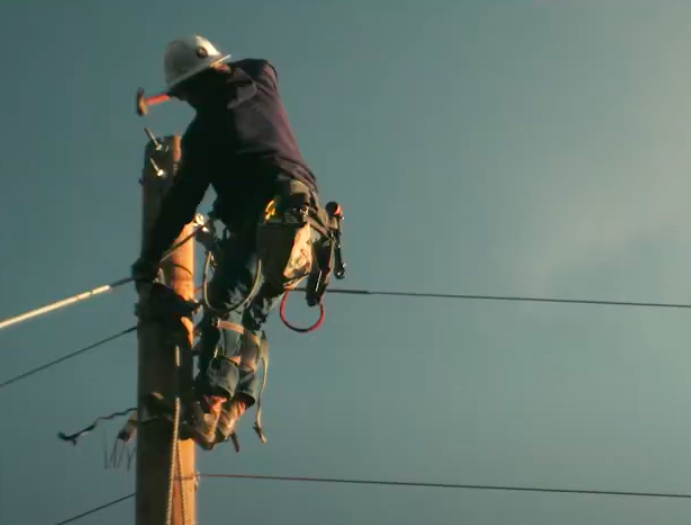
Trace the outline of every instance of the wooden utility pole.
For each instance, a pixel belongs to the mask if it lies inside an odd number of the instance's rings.
[[[138,334],[138,411],[140,415],[137,442],[135,525],[165,525],[169,506],[170,466],[173,465],[172,525],[193,525],[196,521],[196,488],[195,449],[193,440],[177,441],[180,461],[172,455],[173,426],[169,420],[161,419],[143,424],[142,416],[147,413],[142,404],[142,397],[156,391],[172,402],[179,391],[182,405],[187,399],[192,386],[192,321],[188,319],[150,322],[141,319]],[[180,157],[180,136],[170,136],[157,140],[158,144],[150,141],[145,152],[145,164],[142,177],[143,197],[143,222],[142,237],[144,242],[155,219],[158,215],[163,196],[173,182]],[[190,301],[194,296],[194,240],[190,240],[175,251],[163,265],[165,284],[183,298]],[[188,224],[176,242],[192,233],[192,225]],[[176,365],[176,345],[180,350],[180,369]]]

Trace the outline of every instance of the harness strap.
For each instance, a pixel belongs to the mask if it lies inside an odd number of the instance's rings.
[[[253,428],[257,434],[262,443],[266,443],[266,437],[263,431],[261,419],[262,411],[262,397],[265,386],[266,385],[269,362],[268,345],[268,339],[263,331],[259,349],[259,358],[262,362],[263,370],[262,382],[259,393],[257,397],[257,405],[255,415],[255,423]]]
[[[258,342],[257,361],[261,361],[263,369],[262,380],[259,393],[257,397],[254,429],[262,443],[266,443],[267,440],[262,428],[262,396],[266,385],[269,362],[268,345],[268,339],[263,330]],[[243,337],[254,337],[254,334],[249,333],[242,326],[220,319],[216,319],[216,327],[223,329],[228,329],[243,333]],[[228,360],[235,362],[233,357]]]

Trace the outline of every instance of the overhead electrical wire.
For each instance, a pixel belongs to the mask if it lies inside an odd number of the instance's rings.
[[[489,491],[551,493],[630,497],[653,498],[691,499],[691,494],[679,493],[649,492],[617,491],[586,489],[567,489],[544,487],[507,486],[468,484],[416,482],[356,479],[285,476],[254,475],[243,474],[200,474],[199,478],[216,478],[295,482],[325,483],[332,484],[373,485],[395,487],[409,487],[418,488],[480,490]]]
[[[345,289],[328,289],[326,293],[345,295],[370,296],[380,296],[459,300],[499,301],[506,302],[526,302],[591,305],[625,307],[661,308],[666,309],[691,309],[691,304],[677,303],[643,302],[584,299],[557,298],[526,296],[485,295],[467,294],[448,294],[424,292],[411,292],[355,289],[351,290]],[[136,330],[135,326],[108,337],[89,346],[50,362],[18,375],[0,383],[0,389],[18,381],[22,380],[34,374],[81,355],[88,351]]]
[[[132,493],[117,499],[111,501],[107,503],[91,509],[62,521],[56,523],[53,525],[66,525],[70,523],[73,523],[81,519],[94,514],[103,510],[110,507],[114,506],[127,500],[135,497],[136,493]]]
[[[558,298],[527,296],[522,296],[467,294],[459,294],[416,292],[385,291],[335,289],[328,289],[326,293],[337,294],[380,296],[386,296],[418,298],[495,301],[510,302],[526,302],[576,304],[627,307],[661,308],[674,309],[691,309],[691,304],[683,303],[642,302],[567,298]]]
[[[691,499],[691,494],[679,493],[653,492],[618,491],[587,489],[570,489],[543,487],[511,486],[465,484],[391,481],[358,479],[287,476],[254,475],[246,474],[215,474],[199,474],[198,478],[206,478],[298,482],[333,484],[342,484],[397,487],[489,491],[542,493],[620,497],[667,499]],[[132,493],[53,525],[65,525],[135,497],[135,493]]]
[[[133,332],[137,329],[137,325],[135,325],[98,341],[71,353],[20,374],[0,383],[0,389],[1,389],[21,380],[25,379],[37,373],[50,368],[68,360],[75,358],[121,337]]]
[[[389,296],[442,299],[455,299],[497,301],[509,301],[600,305],[684,309],[691,309],[691,304],[683,303],[665,303],[580,299],[519,296],[486,295],[476,294],[458,294],[415,292],[378,291],[350,289],[329,289],[326,293],[337,294],[378,296]],[[0,330],[35,317],[54,311],[125,285],[131,282],[133,278],[129,277],[93,289],[16,316],[0,321]],[[173,251],[199,231],[196,231],[168,251],[166,256],[170,255]],[[305,291],[302,287],[297,289]]]
[[[198,477],[209,478],[242,479],[273,481],[301,482],[401,487],[436,488],[515,492],[552,493],[646,498],[691,499],[691,494],[654,492],[613,491],[589,489],[566,489],[543,487],[500,486],[486,485],[370,480],[356,479],[232,474],[203,474]],[[585,299],[553,298],[546,297],[463,294],[446,294],[438,293],[335,289],[331,289],[326,293],[365,296],[383,296],[438,299],[549,303],[674,309],[691,309],[691,304],[677,303],[642,302]],[[81,349],[0,383],[0,389],[63,362],[77,357],[87,352],[136,330],[135,325]],[[54,525],[66,525],[135,497],[135,493],[132,493],[57,523]]]

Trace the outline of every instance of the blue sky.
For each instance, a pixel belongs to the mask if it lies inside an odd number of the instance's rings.
[[[317,175],[324,200],[339,199],[346,210],[346,253],[350,287],[459,293],[540,295],[688,303],[691,148],[687,147],[691,107],[691,4],[681,2],[449,1],[251,2],[198,1],[26,2],[0,5],[0,42],[6,51],[1,78],[0,233],[2,256],[0,319],[127,275],[139,246],[141,171],[146,124],[159,134],[182,133],[192,114],[184,105],[160,105],[145,122],[134,116],[134,93],[141,84],[151,93],[162,85],[162,50],[169,39],[198,32],[237,57],[264,57],[277,65],[284,99],[304,153]],[[321,331],[307,337],[287,331],[276,317],[268,324],[273,359],[264,418],[270,444],[260,447],[247,423],[242,429],[243,453],[237,457],[229,446],[197,457],[200,471],[642,491],[691,492],[688,407],[691,340],[685,311],[329,296],[327,321]],[[55,439],[56,432],[77,430],[96,417],[135,403],[136,338],[129,337],[0,391],[3,431],[0,435],[0,516],[5,523],[50,524],[133,491],[133,472],[103,470],[100,431],[73,448]],[[527,524],[536,525],[688,523],[689,503],[672,500],[203,480],[199,490],[199,523],[235,520],[349,523]],[[134,291],[130,288],[0,332],[0,381],[134,324]],[[80,521],[85,524],[131,523],[132,501]],[[295,298],[290,311],[300,321],[309,315]],[[103,427],[111,441],[121,421]]]

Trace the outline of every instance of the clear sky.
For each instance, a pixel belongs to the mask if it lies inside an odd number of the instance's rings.
[[[344,204],[349,287],[458,293],[541,295],[640,301],[689,302],[691,158],[687,132],[691,118],[691,2],[525,0],[461,1],[356,0],[336,2],[138,0],[62,2],[24,0],[0,4],[0,42],[4,55],[0,77],[0,243],[2,255],[0,319],[127,275],[139,248],[140,177],[147,124],[158,134],[182,133],[193,113],[175,103],[157,107],[144,123],[134,113],[134,93],[140,84],[152,93],[162,85],[162,52],[168,39],[199,32],[236,57],[269,58],[279,71],[282,92],[304,154],[319,178],[323,200],[338,199]],[[246,423],[241,430],[243,453],[237,457],[230,446],[199,456],[199,471],[641,491],[691,492],[691,420],[688,409],[691,335],[686,311],[582,306],[329,296],[327,322],[317,334],[304,336],[287,331],[276,317],[269,325],[272,360],[264,417],[269,443],[262,448]],[[98,416],[128,407],[135,402],[136,338],[132,336],[0,390],[0,523],[48,525],[133,491],[134,472],[103,470],[103,432],[94,432],[75,448],[56,439],[57,431],[76,431]],[[324,523],[612,525],[688,524],[691,502],[585,496],[201,480],[198,523]],[[0,381],[134,324],[134,290],[130,288],[0,332]],[[79,522],[108,525],[132,523],[133,500]],[[290,313],[303,322],[311,315],[296,297]],[[102,426],[110,442],[123,422]]]

